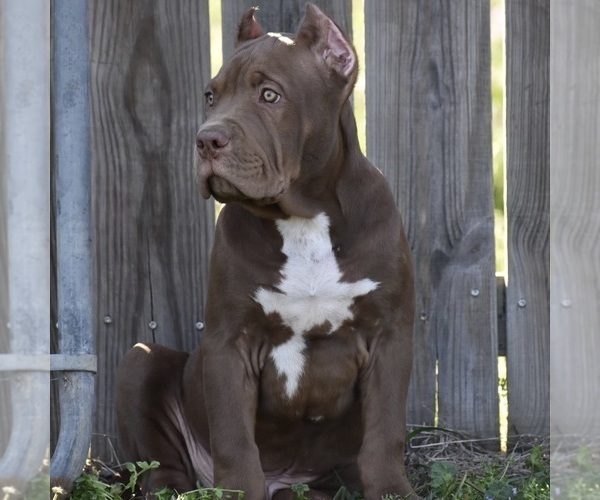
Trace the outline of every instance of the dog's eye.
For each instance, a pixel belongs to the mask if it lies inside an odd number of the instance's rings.
[[[210,107],[212,107],[214,103],[214,96],[212,92],[210,91],[209,91],[204,94],[206,104]]]
[[[276,92],[268,88],[265,88],[262,93],[261,96],[264,101],[268,103],[274,103],[278,102],[281,96]]]

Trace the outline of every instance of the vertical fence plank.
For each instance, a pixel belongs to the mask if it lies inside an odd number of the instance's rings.
[[[367,99],[367,145],[369,158],[383,170],[390,181],[404,216],[415,256],[417,275],[417,324],[415,340],[415,364],[409,414],[411,423],[432,423],[435,412],[435,360],[439,362],[439,424],[494,440],[498,435],[496,290],[494,272],[494,246],[491,178],[491,129],[489,4],[475,0],[453,3],[437,0],[415,0],[400,2],[390,0],[366,3]]]
[[[507,207],[508,241],[507,334],[507,367],[509,418],[509,441],[512,434],[517,441],[519,435],[546,436],[549,432],[549,243],[549,71],[550,37],[550,0],[507,0],[506,8],[507,18],[506,47],[507,69]]]
[[[572,474],[570,448],[586,444],[596,450],[600,444],[600,401],[598,394],[600,375],[600,228],[600,102],[600,59],[597,54],[600,43],[600,10],[596,0],[551,0],[550,120],[551,210],[551,360],[552,391],[551,395],[552,429],[552,443],[557,460],[553,475]]]
[[[203,92],[209,73],[209,46],[208,5],[206,0],[95,0],[91,8],[91,71],[95,244],[97,289],[95,325],[97,334],[98,368],[98,391],[96,429],[109,437],[97,436],[93,442],[94,454],[109,459],[116,427],[114,411],[115,369],[123,353],[136,341],[155,341],[167,346],[188,350],[198,345],[202,333],[194,326],[202,320],[207,265],[214,223],[213,205],[200,200],[193,177],[193,149],[195,134],[202,120]]]
[[[306,2],[302,0],[291,0],[284,2],[277,0],[265,0],[259,3],[260,11],[257,17],[262,27],[268,32],[282,32],[295,33],[304,16]],[[238,25],[242,15],[248,8],[257,5],[257,1],[249,0],[238,2],[222,2],[223,39],[223,54],[225,58],[233,52]],[[351,0],[317,0],[313,2],[331,18],[350,36],[352,35],[352,9]]]
[[[412,130],[424,126],[426,107],[417,108],[417,99],[422,102],[424,97],[414,92],[412,81],[419,79],[417,67],[423,63],[425,46],[421,43],[418,25],[422,31],[422,13],[417,2],[382,1],[365,3],[366,98],[367,108],[367,156],[375,165],[383,170],[391,185],[398,203],[412,247],[417,278],[417,321],[415,333],[413,370],[408,415],[409,424],[434,425],[436,409],[436,362],[435,331],[432,327],[431,308],[432,293],[428,256],[431,252],[430,229],[428,222],[430,187],[426,175],[418,175],[417,167],[428,168],[427,134],[413,134]]]

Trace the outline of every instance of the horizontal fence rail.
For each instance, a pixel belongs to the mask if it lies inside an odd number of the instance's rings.
[[[93,373],[97,373],[97,359],[95,355],[72,355],[54,354],[50,355],[44,354],[0,354],[0,372],[29,371],[85,371]]]

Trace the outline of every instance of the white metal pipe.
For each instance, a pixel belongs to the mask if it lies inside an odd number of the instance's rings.
[[[9,264],[10,338],[11,352],[15,354],[49,355],[50,305],[50,221],[49,216],[50,98],[50,3],[46,0],[2,0],[2,29],[4,41],[4,105],[5,113],[2,130],[6,151],[4,165],[7,176],[6,190],[8,197],[8,254]],[[8,446],[0,462],[0,486],[14,486],[21,491],[41,466],[49,445],[49,361],[43,370],[35,372],[17,372],[11,375],[12,431]]]

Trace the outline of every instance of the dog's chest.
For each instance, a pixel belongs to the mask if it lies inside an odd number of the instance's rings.
[[[356,298],[367,294],[376,289],[379,284],[367,278],[354,282],[344,282],[337,262],[329,233],[329,219],[324,213],[310,219],[293,218],[277,221],[277,227],[283,238],[282,251],[286,257],[286,261],[281,271],[281,281],[276,284],[276,291],[260,287],[257,291],[254,298],[262,307],[265,314],[277,313],[281,319],[282,323],[292,331],[292,336],[282,343],[273,347],[270,354],[279,375],[285,377],[285,392],[290,399],[296,394],[302,377],[306,369],[306,356],[307,340],[304,335],[316,327],[321,327],[325,335],[333,335],[344,322],[353,319],[352,306]]]

